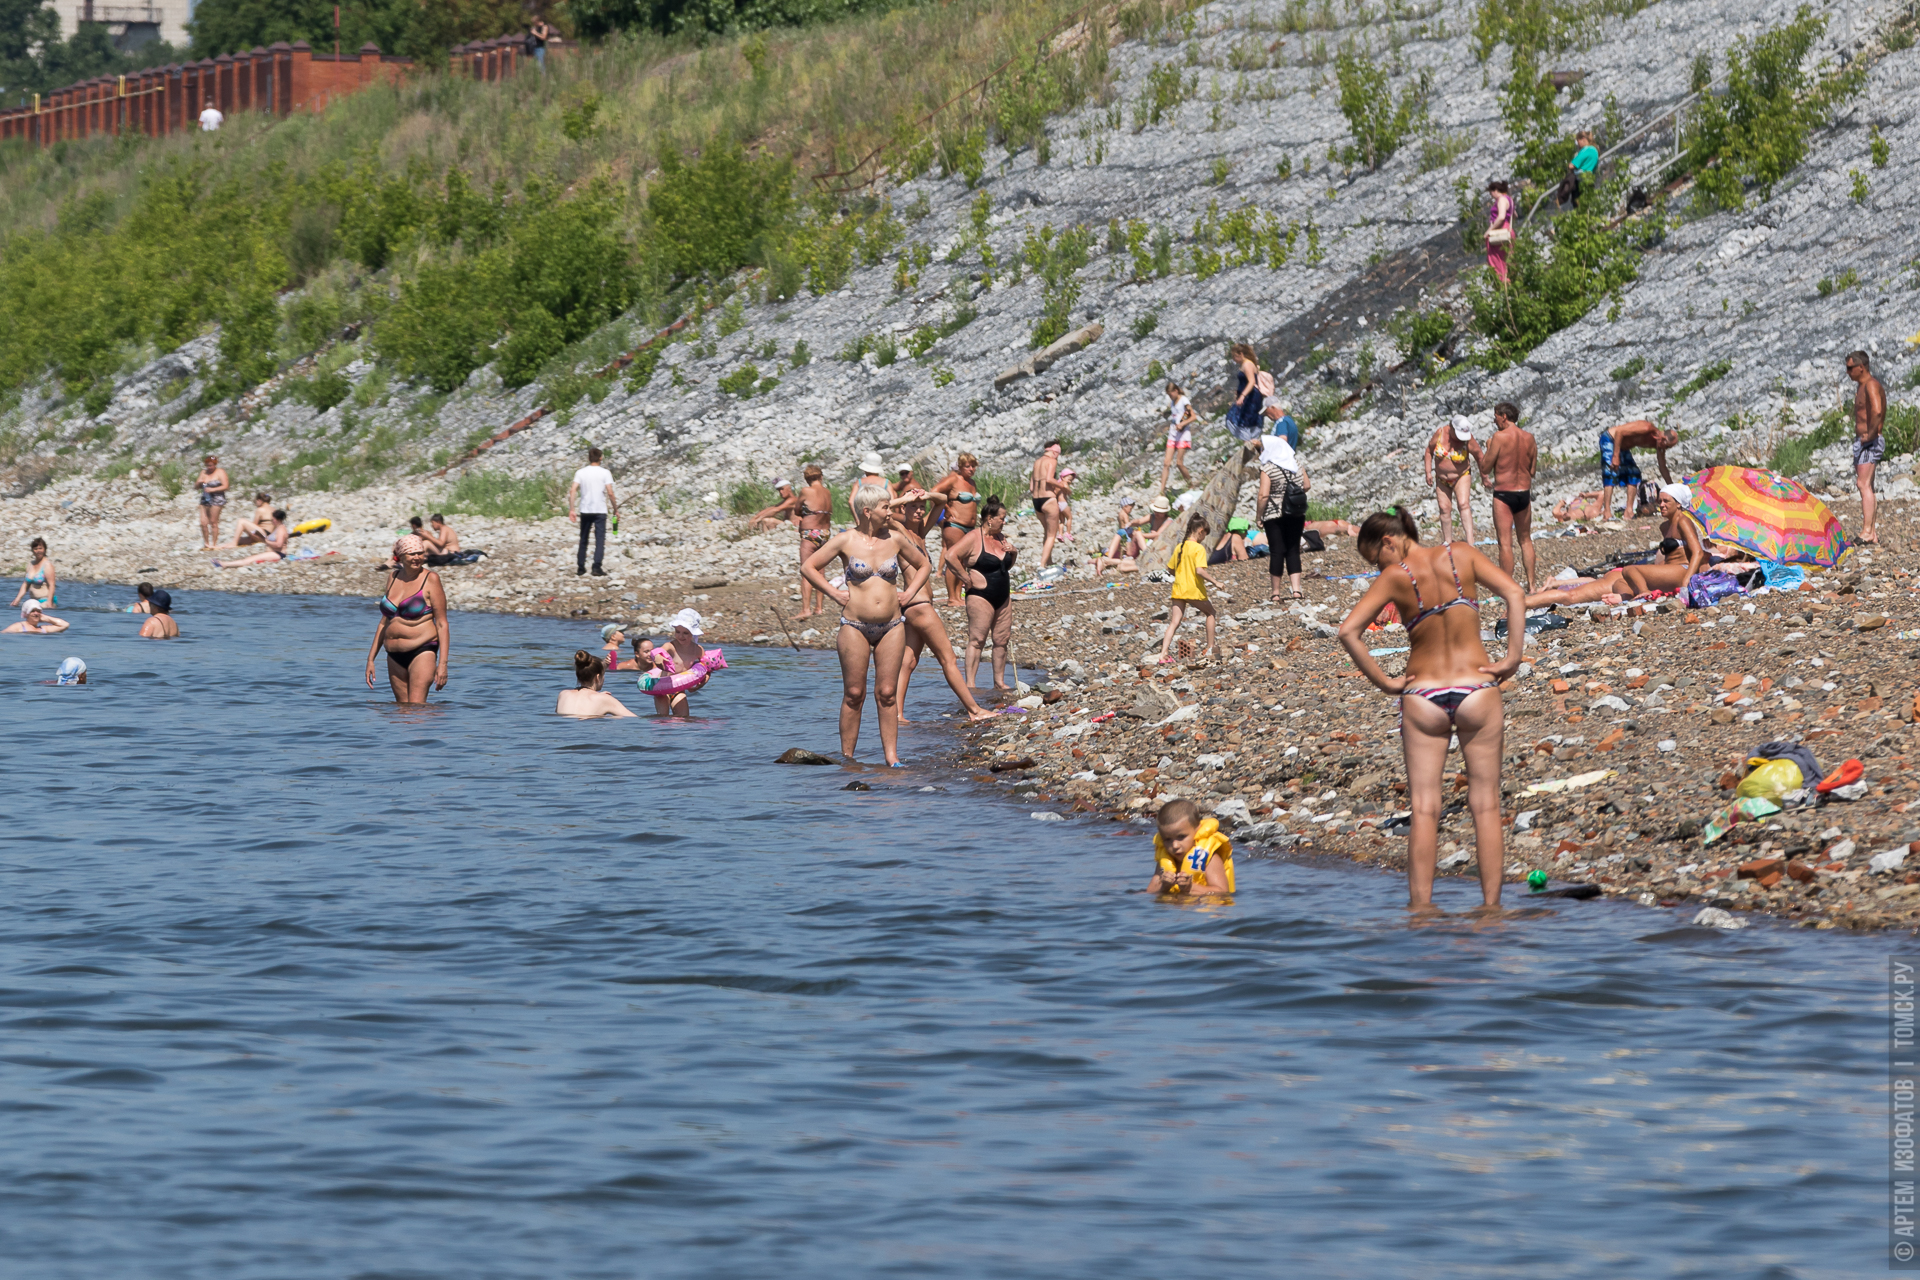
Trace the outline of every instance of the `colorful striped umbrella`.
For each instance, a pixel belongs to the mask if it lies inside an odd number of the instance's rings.
[[[1694,496],[1689,510],[1710,538],[1743,547],[1758,557],[1775,562],[1832,567],[1853,551],[1837,519],[1824,503],[1793,478],[1763,469],[1728,465],[1715,467],[1684,477]]]

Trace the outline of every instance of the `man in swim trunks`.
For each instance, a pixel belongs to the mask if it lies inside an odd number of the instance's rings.
[[[1502,571],[1512,576],[1514,569],[1513,539],[1519,539],[1528,592],[1535,579],[1535,551],[1531,541],[1531,488],[1537,464],[1537,442],[1531,433],[1519,427],[1517,406],[1503,401],[1494,407],[1494,433],[1482,453],[1480,464],[1483,483],[1490,487],[1499,561]]]
[[[1877,544],[1876,518],[1877,500],[1874,485],[1874,475],[1877,464],[1884,458],[1885,447],[1882,435],[1886,405],[1884,387],[1870,371],[1869,354],[1864,351],[1854,351],[1845,358],[1847,375],[1857,386],[1853,405],[1856,437],[1853,447],[1853,459],[1862,505],[1862,519],[1858,542]]]
[[[1656,449],[1658,467],[1664,483],[1674,483],[1666,462],[1666,451],[1678,443],[1678,433],[1660,430],[1651,420],[1641,419],[1612,426],[1600,432],[1601,479],[1604,501],[1602,518],[1612,518],[1612,489],[1622,487],[1628,489],[1623,501],[1624,518],[1631,519],[1637,514],[1638,496],[1642,476],[1630,450],[1637,446],[1650,446]]]
[[[1059,535],[1061,524],[1059,500],[1067,494],[1067,487],[1056,478],[1062,446],[1058,439],[1048,441],[1032,469],[1030,480],[1030,498],[1043,526],[1042,568],[1050,566],[1052,552]]]

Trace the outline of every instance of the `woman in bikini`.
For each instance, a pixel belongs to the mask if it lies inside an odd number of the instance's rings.
[[[832,536],[803,563],[802,572],[815,588],[843,607],[836,641],[845,689],[838,722],[843,756],[854,757],[867,688],[867,670],[872,665],[880,735],[887,764],[898,767],[897,739],[899,678],[907,639],[900,601],[915,599],[924,589],[932,568],[920,546],[886,519],[890,497],[886,487],[863,484],[856,487],[851,498],[856,527]],[[828,583],[823,570],[837,557],[845,560],[845,589],[837,590]]]
[[[227,502],[230,483],[227,472],[221,467],[217,455],[208,454],[203,461],[203,469],[196,479],[196,486],[199,490],[199,521],[203,542],[203,549],[218,549],[220,514]]]
[[[271,514],[261,529],[265,549],[253,556],[236,560],[213,560],[213,567],[225,568],[278,562],[286,557],[291,534],[286,510],[276,509]],[[421,541],[423,547],[427,545],[423,539],[415,539]]]
[[[832,493],[824,483],[824,472],[820,466],[809,464],[803,470],[804,485],[799,494],[800,500],[796,515],[799,530],[802,571],[802,611],[789,619],[800,622],[826,609],[826,597],[822,596],[817,606],[814,599],[814,589],[804,570],[805,562],[830,538],[833,501]]]
[[[30,561],[29,571],[11,603],[16,607],[25,599],[32,598],[48,605],[57,605],[57,573],[48,555],[48,545],[44,538],[36,537],[29,543]]]
[[[1457,508],[1468,544],[1474,541],[1471,506],[1471,474],[1467,464],[1470,457],[1484,465],[1483,451],[1466,428],[1452,423],[1442,423],[1428,442],[1425,459],[1426,480],[1435,490],[1443,543],[1452,541],[1451,513]]]
[[[423,539],[408,534],[396,542],[392,552],[398,565],[379,602],[381,617],[366,661],[365,676],[369,689],[374,687],[376,655],[385,647],[388,677],[396,704],[426,703],[429,688],[444,689],[447,682],[450,634],[445,594],[438,575],[426,567],[427,545]]]
[[[1522,590],[1499,566],[1465,542],[1432,549],[1420,545],[1412,515],[1397,506],[1393,513],[1376,512],[1365,521],[1356,540],[1359,555],[1381,571],[1340,627],[1339,638],[1359,670],[1381,690],[1399,697],[1412,819],[1409,852],[1410,907],[1430,912],[1444,771],[1451,737],[1457,735],[1469,778],[1468,803],[1473,817],[1484,906],[1498,907],[1502,885],[1502,830],[1500,780],[1504,713],[1498,683],[1516,671],[1522,659],[1525,628],[1510,626],[1507,655],[1492,663],[1481,642],[1476,593],[1482,583],[1504,598],[1509,619],[1523,617]],[[1404,619],[1410,648],[1404,676],[1388,676],[1369,653],[1365,627],[1390,603]]]
[[[1661,487],[1657,506],[1662,522],[1659,530],[1662,538],[1659,549],[1664,559],[1660,563],[1625,567],[1622,573],[1630,591],[1622,594],[1639,596],[1655,590],[1684,592],[1691,577],[1707,569],[1709,557],[1696,523],[1688,511],[1692,498],[1691,488],[1683,484],[1670,484]]]
[[[929,491],[943,504],[936,509],[935,520],[942,533],[942,572],[947,592],[948,607],[964,608],[963,591],[965,582],[945,562],[945,552],[957,545],[977,527],[981,495],[972,481],[979,467],[975,455],[963,452],[958,455],[953,470]]]
[[[989,497],[982,506],[980,527],[944,554],[945,563],[962,575],[967,586],[966,599],[969,632],[965,659],[965,684],[974,687],[983,645],[990,633],[993,639],[994,688],[1006,691],[1005,669],[1012,623],[1010,571],[1019,552],[1003,539],[1006,512],[998,498]]]

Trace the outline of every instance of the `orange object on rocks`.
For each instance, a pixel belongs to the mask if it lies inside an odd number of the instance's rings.
[[[1771,874],[1775,874],[1786,864],[1783,857],[1763,857],[1741,864],[1737,869],[1738,878],[1747,879],[1762,879]]]
[[[1550,687],[1551,691],[1556,694],[1564,694],[1570,691],[1571,686],[1569,682],[1563,679],[1556,679],[1551,682]]]
[[[1838,788],[1859,781],[1864,772],[1864,767],[1860,759],[1854,758],[1846,761],[1822,780],[1814,789],[1820,793],[1828,793]]]
[[[1786,863],[1785,868],[1786,874],[1796,881],[1803,883],[1810,883],[1817,877],[1814,869],[1797,860]]]
[[[1736,673],[1727,675],[1723,681],[1723,689],[1730,690],[1739,688],[1742,684],[1744,680],[1744,674]]]

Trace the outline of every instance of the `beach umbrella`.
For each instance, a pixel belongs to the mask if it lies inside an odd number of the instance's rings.
[[[1782,563],[1832,567],[1853,550],[1837,519],[1824,503],[1793,478],[1765,469],[1729,465],[1710,468],[1683,478],[1693,494],[1689,511],[1711,539],[1743,547],[1759,558]]]

